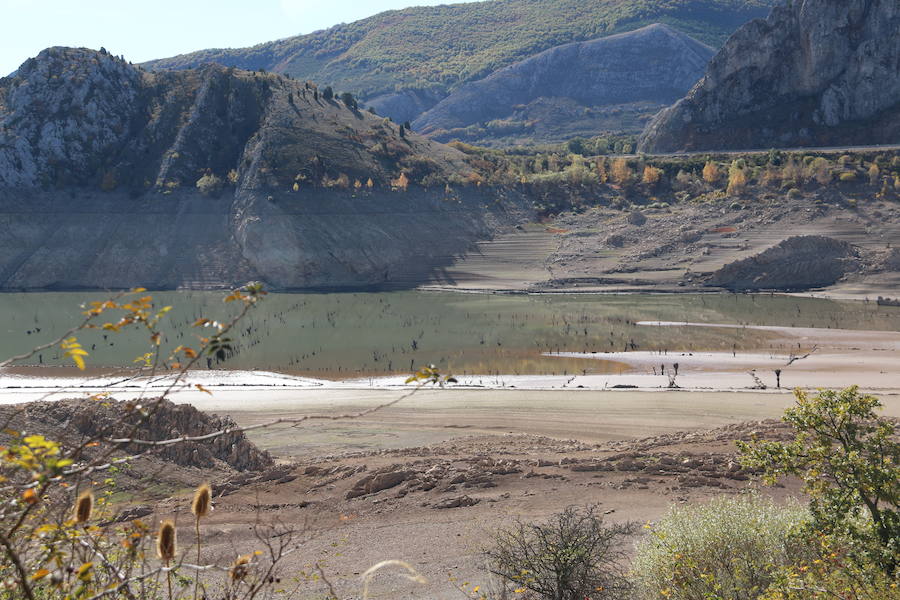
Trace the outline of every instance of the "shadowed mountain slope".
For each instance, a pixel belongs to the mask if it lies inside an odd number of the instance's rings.
[[[464,85],[416,120],[412,126],[419,132],[442,141],[456,138],[487,144],[503,130],[505,139],[557,141],[610,129],[637,133],[643,128],[652,113],[682,97],[702,75],[713,49],[666,25],[655,24],[631,32],[556,47],[503,69],[481,80]]]

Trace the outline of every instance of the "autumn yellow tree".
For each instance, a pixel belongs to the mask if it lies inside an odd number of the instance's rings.
[[[613,182],[623,187],[628,185],[632,180],[634,176],[632,170],[628,164],[627,160],[623,158],[619,158],[612,161],[611,172],[611,178]]]
[[[596,165],[598,174],[599,181],[602,185],[608,183],[609,175],[607,167],[607,162],[605,158],[601,157],[597,161]]]
[[[397,179],[391,180],[391,184],[392,188],[396,191],[401,191],[406,192],[408,188],[409,184],[409,179],[405,173],[401,173]]]
[[[732,165],[729,171],[729,176],[727,188],[727,194],[731,196],[741,195],[745,190],[747,186],[748,180],[745,169],[735,161]]]
[[[713,185],[717,183],[721,176],[720,170],[717,164],[711,161],[708,161],[703,168],[703,178],[706,183]]]
[[[880,178],[881,171],[877,163],[873,162],[868,170],[868,176],[870,184],[873,185],[877,184]]]
[[[643,172],[642,181],[644,184],[651,185],[656,185],[661,181],[663,173],[661,169],[654,167],[650,165],[646,165]]]

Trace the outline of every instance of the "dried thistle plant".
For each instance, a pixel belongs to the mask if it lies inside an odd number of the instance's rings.
[[[94,494],[89,490],[87,490],[78,495],[74,508],[74,519],[77,524],[82,524],[87,522],[91,518],[94,505]]]
[[[193,497],[191,508],[192,513],[199,522],[199,519],[208,515],[212,507],[212,489],[208,483],[204,483],[197,488]]]

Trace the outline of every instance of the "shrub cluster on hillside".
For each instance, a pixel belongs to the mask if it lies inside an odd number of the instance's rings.
[[[604,151],[611,145],[629,145],[628,139],[600,138],[593,140],[574,140],[562,146],[538,148],[527,151],[504,151],[481,148],[458,142],[450,144],[468,155],[469,161],[485,184],[497,186],[517,186],[532,196],[540,212],[550,215],[564,211],[598,205],[625,207],[636,205],[666,209],[674,202],[723,203],[730,209],[740,209],[758,199],[796,199],[812,191],[834,189],[852,193],[861,192],[880,200],[900,200],[900,154],[894,152],[845,154],[776,151],[739,155],[693,155],[678,157],[606,156]],[[849,196],[845,201],[848,208],[855,208],[857,200]]]

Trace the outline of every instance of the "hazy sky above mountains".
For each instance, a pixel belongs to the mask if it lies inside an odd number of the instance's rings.
[[[111,52],[135,63],[205,48],[222,47],[242,47],[326,28],[342,22],[351,22],[383,11],[411,6],[449,4],[467,0],[257,0],[154,0],[150,2],[119,0],[0,0],[0,19],[3,23],[3,40],[0,46],[0,77],[9,74],[28,58],[49,46],[105,47]]]

